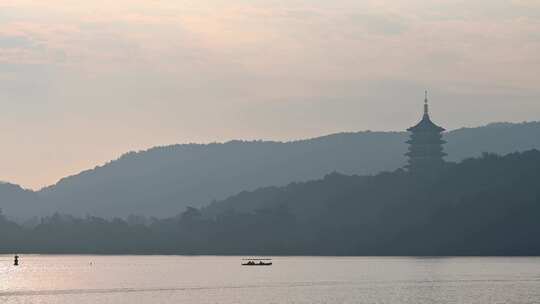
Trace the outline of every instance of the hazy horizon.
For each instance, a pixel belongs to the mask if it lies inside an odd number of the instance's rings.
[[[483,125],[493,122],[538,121],[540,116],[538,73],[540,67],[540,2],[536,1],[397,1],[218,0],[194,1],[115,1],[108,4],[61,0],[38,2],[27,0],[7,0],[0,5],[0,125],[2,129],[0,179],[34,189],[55,183],[58,179],[104,163],[129,151],[176,143],[225,141],[233,139],[293,140],[346,131],[375,130],[400,132],[418,121],[421,114],[424,88],[429,90],[433,120],[448,129]]]

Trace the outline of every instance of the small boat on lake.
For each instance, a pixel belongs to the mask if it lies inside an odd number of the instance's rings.
[[[242,266],[270,266],[273,264],[271,259],[243,259],[243,261],[247,261],[242,263]]]

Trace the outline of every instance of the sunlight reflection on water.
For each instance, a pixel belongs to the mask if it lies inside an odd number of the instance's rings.
[[[274,265],[270,267],[241,267],[241,257],[132,256],[22,255],[20,267],[12,266],[12,256],[0,256],[0,303],[223,303],[459,303],[540,303],[540,258],[389,258],[367,257],[274,257]]]

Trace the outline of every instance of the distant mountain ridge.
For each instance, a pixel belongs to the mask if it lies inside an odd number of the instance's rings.
[[[245,190],[254,190],[260,187],[285,185],[292,182],[316,179],[335,171],[346,174],[366,175],[397,169],[405,164],[406,141],[408,136],[406,132],[366,132],[341,133],[310,139],[287,142],[259,141],[232,141],[225,143],[173,145],[125,154],[118,159],[79,174],[64,178],[56,184],[36,192],[21,192],[12,188],[0,187],[0,206],[8,215],[13,214],[19,217],[37,215],[58,211],[79,215],[89,214],[109,217],[133,214],[162,217],[180,212],[187,206],[203,206],[215,200],[220,200]],[[445,133],[447,160],[455,161],[489,152],[501,154],[540,148],[540,122],[522,123],[497,123],[475,128],[463,128]]]
[[[35,212],[36,215],[42,214],[42,210],[38,210],[41,206],[38,202],[38,194],[32,191],[24,189],[18,185],[2,182],[0,182],[0,210],[5,213],[6,213],[13,217],[17,218],[28,217],[31,213]]]

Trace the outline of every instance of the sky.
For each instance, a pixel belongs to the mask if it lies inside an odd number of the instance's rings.
[[[194,142],[203,143],[242,139],[292,140],[345,131],[380,130],[405,130],[421,117],[424,89],[429,90],[432,119],[448,129],[476,126],[499,121],[540,121],[540,0],[391,0],[364,1],[360,0],[92,0],[1,0],[0,8],[0,179],[34,189],[55,183],[59,179],[102,164],[132,150],[141,150],[157,145]]]

